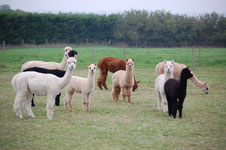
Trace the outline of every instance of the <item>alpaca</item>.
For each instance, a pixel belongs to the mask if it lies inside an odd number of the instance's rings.
[[[74,76],[73,75],[70,81],[65,88],[65,92],[66,94],[64,98],[64,104],[65,110],[67,110],[69,106],[72,111],[72,96],[74,92],[75,91],[82,94],[83,107],[83,111],[88,110],[86,111],[90,112],[90,97],[93,91],[94,91],[95,81],[96,67],[96,63],[94,64],[90,64],[88,61],[88,76],[89,77],[85,78]]]
[[[55,69],[49,69],[37,67],[34,67],[26,69],[22,72],[32,71],[39,72],[39,73],[52,74],[57,76],[58,77],[63,77],[66,71]],[[77,51],[73,50],[72,50],[68,52],[68,56],[71,57],[76,57],[76,59],[78,54]],[[60,97],[61,93],[59,93],[56,97],[55,101],[55,105],[58,106],[60,105]],[[34,107],[35,106],[34,101],[34,93],[32,98],[31,105]]]
[[[36,61],[29,61],[23,64],[21,69],[21,73],[22,72],[27,69],[30,68],[35,67],[39,67],[49,69],[53,69],[64,70],[66,66],[67,61],[67,57],[68,53],[73,49],[70,47],[65,47],[64,50],[64,56],[61,62],[61,63],[52,62]]]
[[[174,61],[173,60],[171,61],[164,61],[164,74],[159,75],[156,79],[155,82],[155,92],[157,96],[157,100],[158,108],[159,110],[163,110],[163,112],[167,112],[168,111],[168,107],[165,93],[164,88],[165,83],[168,79],[173,78],[173,65]]]
[[[204,81],[206,82],[203,82],[199,81],[197,77],[193,74],[193,77],[189,79],[193,82],[193,83],[201,89],[202,89],[205,94],[208,94],[209,86],[208,87],[208,82]],[[182,69],[186,68],[187,67],[186,65],[175,62],[174,63],[174,69],[173,76],[177,78],[180,78],[180,76]],[[156,67],[156,71],[158,75],[163,74],[164,72],[164,62],[161,62],[157,64]]]
[[[47,117],[50,121],[52,118],[54,113],[53,108],[54,104],[54,100],[57,94],[59,94],[62,89],[67,85],[71,78],[73,74],[76,67],[76,64],[77,60],[73,57],[69,57],[67,61],[67,69],[65,74],[63,78],[56,77],[55,75],[50,74],[46,74],[29,71],[30,72],[21,72],[15,75],[12,80],[12,85],[15,91],[17,92],[14,104],[14,110],[19,118],[23,118],[22,113],[22,107],[24,107],[24,111],[27,115],[31,117],[35,117],[31,109],[31,103],[32,93],[33,93],[40,96],[46,96],[47,94],[47,106],[46,104]]]
[[[180,80],[179,81],[175,79],[170,79],[166,81],[164,88],[168,103],[168,112],[169,116],[173,115],[174,118],[176,118],[177,110],[178,108],[179,112],[179,117],[182,118],[182,112],[184,100],[186,96],[187,82],[188,79],[192,77],[193,77],[193,75],[189,69],[188,70],[188,67],[183,69],[180,76]]]
[[[121,90],[122,92],[123,102],[125,102],[127,96],[128,98],[128,102],[131,103],[131,96],[132,88],[134,84],[133,71],[134,73],[134,59],[127,59],[126,62],[126,70],[120,70],[116,72],[112,75],[112,95],[114,103],[116,100],[118,103],[119,99],[119,97]]]
[[[54,70],[48,69],[37,67],[34,67],[27,69],[22,72],[33,71],[46,74],[52,74],[58,77],[63,77],[66,71],[60,70]],[[61,93],[59,93],[56,97],[55,101],[55,105],[58,106],[60,105],[60,97]],[[31,106],[35,107],[33,106],[35,106],[34,99],[34,94],[33,94],[31,102]]]
[[[107,76],[108,72],[109,71],[113,73],[114,73],[119,70],[126,70],[126,62],[124,60],[112,57],[104,57],[98,61],[98,66],[100,70],[100,71],[97,83],[98,87],[102,90],[102,86],[106,89],[108,89],[106,83]],[[133,91],[135,91],[138,87],[138,83],[141,81],[136,81],[134,75],[134,82]]]

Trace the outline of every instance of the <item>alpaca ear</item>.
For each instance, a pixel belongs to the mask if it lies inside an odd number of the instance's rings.
[[[74,58],[77,59],[77,55],[75,54]]]
[[[166,60],[164,58],[164,62],[166,65]]]
[[[128,60],[129,59],[126,59],[126,63]]]
[[[208,82],[206,81],[203,83],[206,85],[208,85]]]
[[[94,65],[97,66],[97,62],[95,62]]]
[[[174,61],[174,60],[171,61],[173,65]]]
[[[90,66],[90,62],[88,62],[88,66]]]
[[[140,83],[142,81],[137,81],[137,83]]]
[[[134,58],[132,60],[134,63]]]

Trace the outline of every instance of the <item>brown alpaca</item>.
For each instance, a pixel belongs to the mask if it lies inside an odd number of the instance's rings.
[[[132,88],[134,84],[133,71],[134,73],[134,59],[127,59],[126,62],[126,70],[120,70],[116,72],[112,75],[112,95],[114,103],[115,101],[119,102],[119,97],[121,90],[122,92],[123,102],[125,102],[127,96],[128,98],[128,102],[131,103],[131,96]]]
[[[208,88],[209,90],[208,83],[209,82],[203,82],[199,81],[197,77],[192,73],[193,75],[193,77],[189,78],[195,85],[202,89],[205,94],[208,94]],[[187,67],[186,65],[174,62],[174,66],[173,77],[180,78],[180,75],[182,70]],[[156,67],[156,71],[158,75],[163,74],[164,74],[164,62],[161,62],[157,64]]]
[[[98,87],[102,90],[102,86],[106,89],[108,89],[106,83],[107,76],[108,72],[109,71],[113,73],[114,73],[119,70],[126,70],[126,62],[124,60],[112,57],[104,57],[98,61],[98,66],[100,70],[100,71],[97,83]],[[135,80],[135,75],[134,78],[134,82],[133,91],[138,88],[138,84],[140,82]]]

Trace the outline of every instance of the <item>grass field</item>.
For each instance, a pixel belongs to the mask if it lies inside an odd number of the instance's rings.
[[[38,60],[38,49],[32,48],[0,50],[0,149],[4,150],[13,149],[56,149],[62,150],[75,149],[83,150],[96,149],[116,150],[147,149],[176,149],[181,150],[208,149],[212,150],[219,149],[226,149],[226,49],[216,49],[214,48],[202,49],[202,65],[198,66],[198,50],[195,51],[195,68],[191,71],[202,81],[208,81],[210,88],[209,94],[207,96],[189,80],[188,85],[187,96],[184,103],[183,116],[182,120],[178,118],[174,119],[169,117],[167,113],[164,113],[157,110],[157,103],[154,91],[154,81],[157,76],[155,70],[155,65],[164,59],[169,60],[173,59],[178,62],[191,66],[192,57],[192,53],[191,49],[178,48],[174,49],[161,48],[151,49],[137,49],[133,48],[127,49],[127,58],[135,58],[135,71],[136,79],[141,81],[138,90],[132,93],[132,104],[124,103],[113,103],[111,96],[111,73],[109,73],[107,84],[110,90],[100,90],[95,85],[95,90],[91,98],[91,113],[82,112],[82,108],[81,95],[75,93],[72,100],[74,110],[65,112],[63,108],[63,100],[59,107],[54,107],[55,110],[53,120],[47,120],[45,108],[46,102],[46,97],[35,97],[36,107],[32,108],[36,117],[32,119],[26,116],[22,119],[18,118],[13,110],[14,99],[16,94],[11,85],[11,80],[14,75],[19,72],[22,64],[28,60]],[[87,61],[92,62],[92,47],[74,47],[78,52],[78,60],[75,75],[87,77]],[[62,48],[41,48],[41,60],[61,62],[63,54]],[[96,47],[95,59],[97,61],[104,56],[111,56],[123,59],[123,49],[110,47]],[[64,95],[64,90],[61,98],[62,99]],[[96,79],[99,73],[98,69]]]

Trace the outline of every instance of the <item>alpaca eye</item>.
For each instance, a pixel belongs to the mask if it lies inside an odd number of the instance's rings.
[[[91,69],[91,67],[88,68]]]

